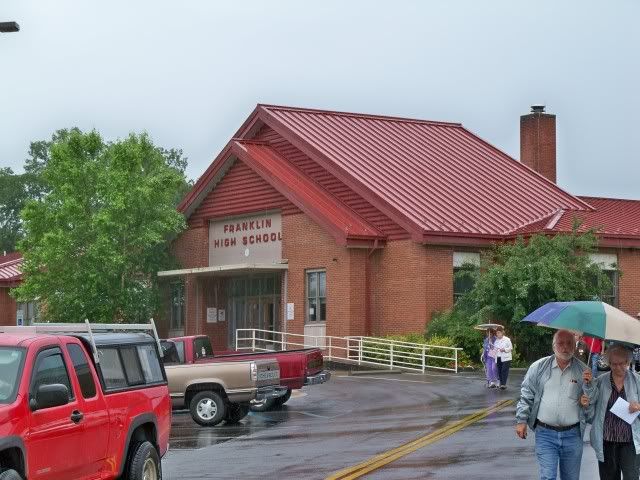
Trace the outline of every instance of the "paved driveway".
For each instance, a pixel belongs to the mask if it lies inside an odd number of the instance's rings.
[[[282,478],[308,479],[343,478],[389,479],[454,479],[537,478],[537,468],[533,448],[533,435],[524,441],[516,438],[513,427],[515,405],[507,400],[515,400],[522,374],[515,372],[509,382],[514,386],[505,391],[486,390],[480,376],[472,374],[446,375],[380,374],[365,376],[347,376],[336,372],[329,383],[308,388],[296,394],[281,410],[264,413],[251,413],[239,426],[198,427],[185,412],[174,415],[170,451],[162,462],[166,480]],[[582,469],[582,480],[597,479],[597,463],[590,446],[586,443]],[[335,477],[335,473],[364,462],[365,476]],[[382,454],[377,461],[371,458]]]

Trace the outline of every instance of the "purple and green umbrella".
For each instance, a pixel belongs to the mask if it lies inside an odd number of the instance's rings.
[[[565,329],[601,339],[640,345],[640,320],[606,303],[598,301],[572,301],[570,302],[550,302],[537,309],[525,317],[522,321],[531,323],[555,329]]]

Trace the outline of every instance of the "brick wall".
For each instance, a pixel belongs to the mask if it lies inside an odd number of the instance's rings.
[[[9,288],[0,288],[0,325],[7,326],[11,326],[16,325],[16,314],[17,306],[14,298],[9,295]]]
[[[453,249],[449,247],[424,246],[409,240],[388,243],[385,248],[374,253],[372,257],[372,334],[383,335],[422,332],[434,313],[451,307],[453,294]]]
[[[327,336],[361,335],[365,319],[365,281],[364,268],[367,251],[338,246],[333,238],[325,232],[305,214],[299,214],[283,217],[283,257],[288,259],[288,287],[286,303],[294,303],[294,321],[287,321],[287,331],[300,334],[304,333],[306,306],[305,291],[306,271],[312,269],[325,269],[327,290]]]
[[[204,267],[208,265],[208,223],[197,227],[190,227],[182,233],[173,243],[172,250],[181,268],[185,269],[190,268]]]
[[[640,250],[624,249],[618,250],[618,267],[622,273],[619,280],[619,307],[627,313],[635,317],[640,311]]]

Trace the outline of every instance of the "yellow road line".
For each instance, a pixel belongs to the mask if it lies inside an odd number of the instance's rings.
[[[417,439],[402,445],[396,448],[375,456],[361,463],[337,472],[326,478],[326,480],[351,480],[359,478],[366,474],[378,469],[421,448],[438,441],[478,421],[495,412],[512,404],[513,400],[507,399],[501,401],[490,407],[478,411],[462,419]]]

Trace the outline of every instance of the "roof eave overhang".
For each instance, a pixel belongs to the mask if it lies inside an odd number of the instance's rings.
[[[627,248],[640,249],[640,237],[613,236],[604,235],[599,236],[599,240],[598,247],[619,248]]]
[[[189,218],[209,192],[213,189],[223,176],[230,164],[231,157],[230,153],[232,140],[224,148],[201,177],[198,180],[191,190],[187,193],[182,201],[177,208],[179,212],[184,214],[186,218]]]
[[[255,272],[280,271],[288,269],[288,263],[261,264],[241,264],[217,266],[200,267],[184,269],[160,271],[156,275],[161,278],[178,277],[189,275],[202,276],[209,276],[235,274],[243,272]]]
[[[472,234],[428,232],[423,234],[417,240],[414,236],[414,240],[425,245],[440,245],[463,246],[489,246],[497,242],[503,241],[506,237],[499,235],[474,235]]]

